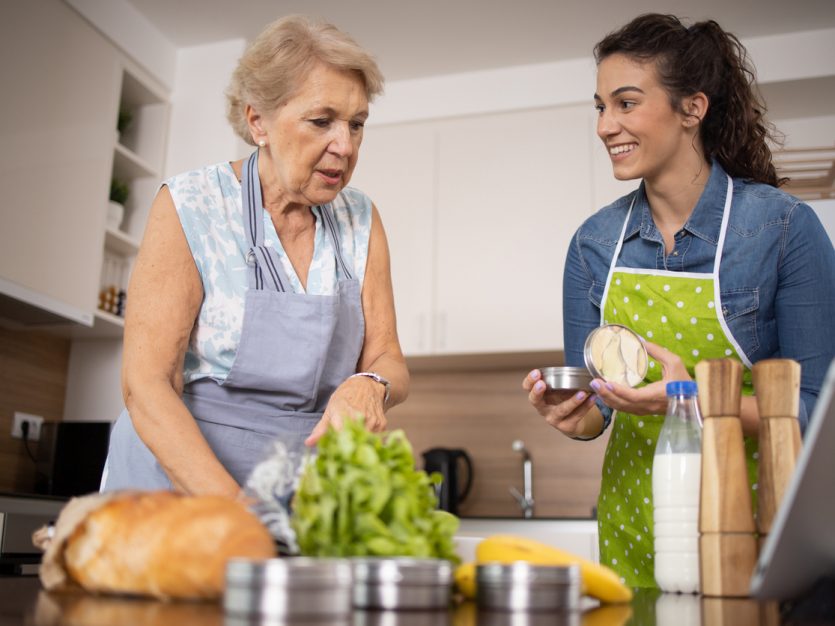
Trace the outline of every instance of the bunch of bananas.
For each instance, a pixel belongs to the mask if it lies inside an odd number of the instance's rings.
[[[517,561],[525,561],[536,565],[559,566],[578,564],[581,572],[583,593],[598,599],[603,603],[618,603],[629,602],[632,598],[632,590],[622,583],[614,571],[607,567],[554,547],[531,539],[510,535],[493,535],[481,541],[476,548],[476,562],[465,563],[457,567],[455,574],[455,583],[458,590],[465,598],[472,599],[476,594],[476,585],[475,570],[477,563],[497,562],[507,564]]]

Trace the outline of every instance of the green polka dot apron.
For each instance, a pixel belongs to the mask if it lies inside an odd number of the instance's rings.
[[[724,318],[720,298],[719,269],[732,200],[732,181],[729,176],[725,207],[712,273],[695,273],[616,267],[634,203],[630,208],[613,256],[601,305],[601,324],[615,323],[630,327],[643,337],[678,354],[693,377],[694,367],[702,359],[735,358],[744,364],[743,393],[751,394],[751,363],[731,334]],[[627,585],[635,587],[655,587],[652,488],[652,463],[657,439],[664,420],[664,415],[635,415],[614,411],[612,431],[604,459],[598,509],[600,561],[615,570]],[[749,480],[756,489],[756,440],[746,440]],[[661,380],[661,365],[650,358],[644,384]]]

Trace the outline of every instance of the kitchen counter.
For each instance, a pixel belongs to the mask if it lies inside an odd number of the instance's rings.
[[[581,612],[541,613],[479,612],[471,601],[442,612],[389,612],[357,611],[343,622],[332,620],[321,622],[307,620],[299,623],[308,626],[319,624],[354,626],[577,626],[620,626],[716,625],[739,626],[790,624],[794,626],[808,626],[830,623],[826,621],[780,621],[776,603],[765,604],[746,599],[707,599],[689,595],[666,594],[648,590],[639,592],[629,605],[592,606]],[[160,602],[151,600],[93,596],[81,593],[57,594],[43,591],[36,576],[0,578],[0,623],[4,626],[195,626],[261,626],[286,624],[290,622],[261,621],[224,615],[222,607],[215,603]]]

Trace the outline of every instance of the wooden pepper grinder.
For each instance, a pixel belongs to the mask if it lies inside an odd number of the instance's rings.
[[[761,361],[753,366],[752,372],[760,418],[758,496],[757,526],[760,544],[764,541],[771,528],[773,520],[792,477],[801,446],[801,437],[798,419],[800,396],[800,363],[790,359],[770,359]]]
[[[699,362],[695,368],[701,412],[703,417],[701,488],[700,507],[700,567],[701,591],[705,596],[724,597],[747,597],[757,557],[757,547],[750,491],[748,480],[740,414],[742,366],[738,361],[727,359],[712,359]]]

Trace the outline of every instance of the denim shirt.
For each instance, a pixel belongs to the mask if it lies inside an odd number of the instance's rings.
[[[815,213],[807,204],[771,186],[733,178],[733,199],[719,275],[722,312],[733,336],[752,363],[769,358],[791,358],[801,363],[800,427],[805,431],[825,374],[835,354],[835,249]],[[663,238],[653,219],[643,186],[592,215],[572,237],[564,270],[563,297],[565,364],[583,367],[583,344],[588,333],[600,324],[600,307],[612,257],[631,203],[635,199],[617,266],[622,267],[708,273],[713,270],[727,187],[727,175],[719,164],[714,162],[707,185],[684,227],[675,234],[675,253],[665,256]],[[611,419],[611,409],[599,402],[607,427]]]

